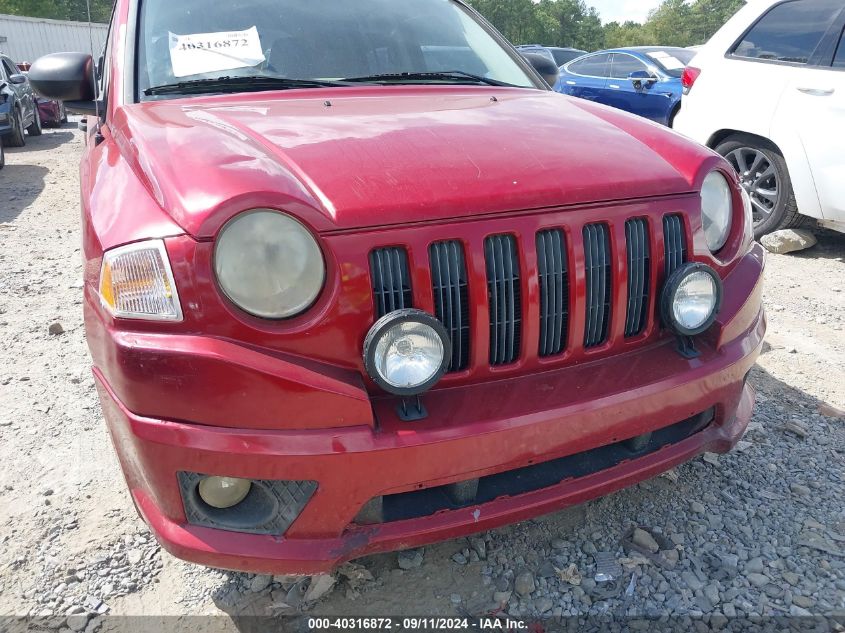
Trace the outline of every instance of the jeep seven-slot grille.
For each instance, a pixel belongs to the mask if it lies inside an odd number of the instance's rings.
[[[607,339],[610,321],[612,276],[609,231],[606,224],[591,224],[584,227],[583,231],[585,262],[586,296],[586,316],[584,346],[590,348],[602,345]]]
[[[527,234],[520,243],[515,234],[496,234],[483,240],[484,278],[472,276],[471,258],[482,255],[468,242],[456,239],[430,243],[428,252],[434,315],[444,324],[451,342],[450,373],[471,369],[473,338],[489,328],[489,366],[506,366],[518,362],[525,355],[551,359],[566,353],[571,340],[576,348],[597,349],[608,343],[614,318],[625,319],[612,328],[630,339],[649,331],[655,294],[659,293],[665,275],[669,275],[690,259],[684,216],[670,213],[654,223],[643,217],[628,218],[624,224],[624,236],[607,221],[565,228],[544,228],[535,233],[532,245]],[[403,245],[376,249],[369,256],[375,307],[378,318],[394,310],[430,304],[424,288],[412,288],[410,253]],[[536,309],[523,309],[523,275],[534,267],[527,262],[536,254]],[[471,285],[486,283],[489,321],[474,324],[475,315],[483,315],[479,306],[470,305]],[[526,315],[535,320],[536,348],[522,350]],[[662,273],[655,279],[655,259],[661,256],[650,245],[661,242],[656,234],[662,227],[664,244]],[[622,263],[628,275],[617,280],[615,270]],[[626,290],[627,303],[623,306],[613,305]],[[576,289],[574,279],[584,287]],[[416,260],[415,266],[426,265]],[[534,253],[522,252],[534,248]]]
[[[663,221],[665,253],[664,251],[665,275],[667,278],[685,262],[687,250],[683,219],[680,215],[673,214],[664,216]]]
[[[497,235],[489,237],[485,240],[485,252],[490,320],[490,364],[495,366],[506,365],[514,362],[519,358],[521,334],[521,298],[519,258],[514,235]]]
[[[626,318],[625,337],[632,337],[642,333],[647,323],[649,303],[650,277],[650,254],[648,224],[647,220],[643,218],[629,219],[625,225],[628,272],[628,300]]]
[[[444,241],[430,245],[429,253],[435,309],[435,315],[444,325],[450,337],[452,351],[449,372],[461,371],[468,366],[470,334],[469,329],[469,303],[467,291],[467,273],[463,245],[457,241]]]
[[[413,307],[411,284],[407,253],[404,248],[396,247],[377,249],[370,253],[370,261],[371,277],[377,318],[397,310]]]
[[[569,315],[569,287],[566,239],[561,229],[554,229],[537,232],[536,242],[538,266],[538,277],[540,292],[540,334],[539,353],[541,357],[548,357],[563,353],[567,343]]]

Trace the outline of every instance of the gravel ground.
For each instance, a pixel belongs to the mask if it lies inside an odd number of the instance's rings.
[[[832,615],[845,613],[845,505],[843,499],[845,424],[845,236],[819,230],[819,244],[807,252],[769,258],[767,296],[771,333],[752,379],[759,392],[752,427],[736,451],[726,456],[708,456],[617,494],[557,514],[415,552],[368,557],[342,567],[326,596],[301,607],[317,615],[494,614],[584,617],[588,615],[689,616],[698,630],[718,629],[738,615]],[[107,615],[218,615],[222,617],[192,621],[194,628],[245,629],[238,616],[286,612],[303,589],[286,579],[209,570],[177,561],[161,550],[134,512],[100,416],[82,330],[77,166],[83,138],[71,125],[30,140],[26,148],[7,150],[7,167],[0,174],[0,329],[4,343],[0,371],[0,614],[39,616],[48,626],[90,631],[120,628]],[[613,581],[596,581],[597,561],[606,559]]]

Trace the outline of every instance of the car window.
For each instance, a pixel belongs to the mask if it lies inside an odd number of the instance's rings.
[[[559,49],[552,49],[551,51],[555,61],[558,66],[561,66],[579,57],[586,53],[583,51],[570,51]]]
[[[454,70],[466,72],[525,88],[537,85],[499,42],[459,3],[452,0],[355,0],[322,0],[316,3],[299,0],[233,0],[209,10],[207,0],[142,0],[138,33],[139,74],[137,84],[141,92],[147,88],[186,80],[225,76],[269,75],[297,79],[336,79],[376,75]]]
[[[572,63],[567,67],[567,70],[576,74],[595,77],[606,77],[608,73],[610,54],[599,54],[589,57],[583,58]]]
[[[2,63],[7,78],[11,77],[11,75],[18,74],[18,71],[15,69],[13,67],[8,60],[4,58],[2,61]]]
[[[843,30],[833,62],[833,66],[839,68],[845,68],[845,30]]]
[[[672,77],[680,78],[685,68],[696,54],[694,50],[671,48],[673,49],[648,50],[644,54],[648,57],[661,69],[667,74]]]
[[[630,55],[617,53],[613,55],[610,76],[617,79],[627,79],[631,73],[641,71],[648,71],[647,66],[639,60]]]
[[[756,59],[807,64],[830,26],[842,10],[842,0],[792,0],[772,8],[755,24],[734,49],[734,56]]]

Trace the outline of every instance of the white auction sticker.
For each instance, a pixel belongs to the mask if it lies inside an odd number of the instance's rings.
[[[174,75],[180,77],[255,66],[265,61],[257,28],[253,27],[248,30],[180,35],[169,33],[169,45],[171,61]]]

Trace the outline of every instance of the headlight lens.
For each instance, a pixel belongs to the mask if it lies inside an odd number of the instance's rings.
[[[418,310],[400,310],[382,317],[370,330],[364,344],[364,363],[370,377],[385,390],[396,395],[416,395],[432,387],[445,372],[450,349],[447,333],[441,323],[432,316]]]
[[[700,334],[712,325],[721,305],[722,287],[721,282],[713,269],[701,263],[690,263],[684,265],[672,274],[666,282],[661,301],[661,307],[664,323],[678,334],[688,336]]]
[[[732,197],[730,185],[724,175],[718,171],[713,171],[704,180],[701,193],[703,227],[707,243],[711,251],[715,253],[725,245],[732,225]]]
[[[322,289],[325,279],[325,266],[320,249],[311,233],[300,222],[285,214],[269,210],[258,210],[244,213],[231,220],[222,230],[217,240],[214,262],[217,279],[225,295],[239,307],[250,314],[267,319],[281,319],[293,317],[303,312],[314,303]]]
[[[114,317],[132,319],[182,321],[181,307],[165,245],[162,240],[149,240],[107,251],[103,257],[99,285],[99,292],[102,304]]]

